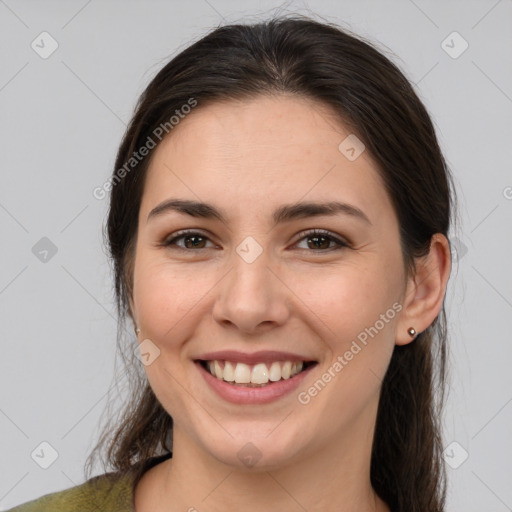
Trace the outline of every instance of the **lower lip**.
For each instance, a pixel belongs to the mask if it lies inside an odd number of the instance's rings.
[[[201,374],[207,383],[220,397],[229,402],[237,404],[264,404],[272,402],[294,391],[304,379],[309,372],[315,365],[310,366],[298,374],[288,379],[270,383],[263,387],[253,387],[239,386],[228,383],[215,377],[203,367],[200,363],[195,363],[199,369]]]

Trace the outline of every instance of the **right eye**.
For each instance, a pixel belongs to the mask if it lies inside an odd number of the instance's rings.
[[[208,247],[200,246],[209,240],[209,238],[203,234],[199,232],[191,230],[184,230],[174,234],[169,238],[164,241],[161,245],[168,248],[177,248],[181,250],[196,249],[207,249]],[[183,239],[184,241],[184,246],[178,245],[176,242]]]

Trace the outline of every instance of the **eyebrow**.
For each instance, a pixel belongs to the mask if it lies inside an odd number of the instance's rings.
[[[319,216],[333,216],[339,214],[343,214],[348,215],[372,225],[369,219],[363,211],[356,206],[341,202],[333,201],[329,202],[302,202],[284,205],[276,209],[272,215],[275,224],[283,223],[297,219]],[[170,199],[161,203],[151,210],[148,216],[147,223],[150,219],[158,217],[168,212],[174,211],[194,217],[210,219],[216,219],[226,224],[226,217],[224,213],[213,205],[207,203],[183,199]]]

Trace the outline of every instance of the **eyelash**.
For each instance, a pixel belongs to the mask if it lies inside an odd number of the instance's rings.
[[[320,236],[328,239],[338,244],[338,247],[314,250],[304,249],[309,252],[314,252],[323,253],[350,247],[349,243],[341,239],[329,231],[320,229],[313,229],[311,230],[302,232],[299,234],[300,238],[296,243],[308,238],[318,237]],[[196,235],[206,240],[212,241],[200,232],[192,230],[182,230],[173,235],[172,237],[165,240],[160,245],[167,248],[174,248],[185,251],[203,250],[208,248],[190,249],[176,245],[175,242],[180,239]]]

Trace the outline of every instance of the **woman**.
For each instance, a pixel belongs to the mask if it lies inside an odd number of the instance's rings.
[[[159,72],[143,93],[118,152],[114,173],[103,191],[110,191],[108,238],[113,261],[121,332],[127,315],[134,323],[139,355],[130,379],[135,391],[120,421],[107,428],[88,462],[103,448],[112,471],[73,488],[39,498],[12,511],[92,509],[145,512],[242,510],[375,511],[438,512],[444,510],[444,474],[439,414],[443,396],[446,332],[444,301],[450,270],[449,232],[454,189],[428,114],[401,71],[371,45],[337,27],[298,17],[285,17],[254,25],[232,25],[218,28],[180,53]]]

